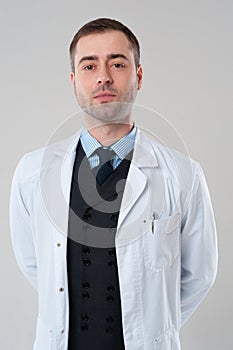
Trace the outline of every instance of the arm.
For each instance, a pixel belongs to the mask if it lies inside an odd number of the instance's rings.
[[[13,178],[11,189],[10,200],[10,226],[11,238],[13,247],[17,262],[21,270],[24,275],[35,289],[37,289],[37,264],[32,232],[31,225],[31,217],[29,209],[26,204],[26,197],[24,193],[27,185],[23,178],[22,170],[23,171],[24,156],[20,161],[16,168]]]
[[[209,193],[203,172],[199,164],[195,162],[196,168],[195,167],[194,181],[190,201],[182,222],[181,261],[181,324],[183,325],[195,310],[203,299],[214,282],[216,277],[218,256],[217,249],[217,243],[215,221]]]

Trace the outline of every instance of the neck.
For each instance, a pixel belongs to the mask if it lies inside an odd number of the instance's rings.
[[[89,133],[100,143],[104,146],[109,146],[111,145],[129,133],[133,126],[133,122],[129,120],[127,122],[121,123],[115,123],[117,122],[112,123],[106,122],[108,123],[96,123],[94,126],[89,120],[85,118],[85,126]]]

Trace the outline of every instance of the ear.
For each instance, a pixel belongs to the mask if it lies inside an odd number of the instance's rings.
[[[70,72],[70,79],[72,83],[73,87],[74,86],[75,76],[74,72]]]
[[[140,64],[137,70],[138,84],[138,90],[140,90],[142,86],[142,80],[143,72],[142,67]]]
[[[75,82],[75,73],[73,72],[70,73],[70,78],[72,85],[74,93],[76,96]]]

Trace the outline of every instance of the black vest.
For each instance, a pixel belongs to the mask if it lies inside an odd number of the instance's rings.
[[[80,141],[79,140],[74,164],[70,196],[70,206],[67,247],[67,265],[69,296],[69,333],[68,350],[125,350],[123,335],[121,311],[121,305],[115,245],[115,235],[119,213],[125,182],[118,180],[126,179],[132,157],[133,149],[109,177],[102,186],[98,185],[92,172]],[[117,192],[115,187],[118,182]]]

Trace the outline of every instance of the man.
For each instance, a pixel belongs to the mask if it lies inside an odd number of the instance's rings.
[[[143,350],[162,349],[171,350],[180,349],[179,330],[198,306],[215,280],[217,268],[217,247],[214,217],[208,190],[202,170],[198,163],[149,139],[132,120],[132,105],[142,84],[142,70],[138,40],[126,26],[115,20],[104,18],[86,23],[74,37],[70,46],[72,72],[70,76],[75,95],[84,113],[84,127],[70,138],[25,155],[18,164],[13,180],[11,195],[10,214],[11,236],[16,257],[22,271],[38,292],[39,302],[39,312],[34,350],[72,350],[76,349],[95,350]]]

